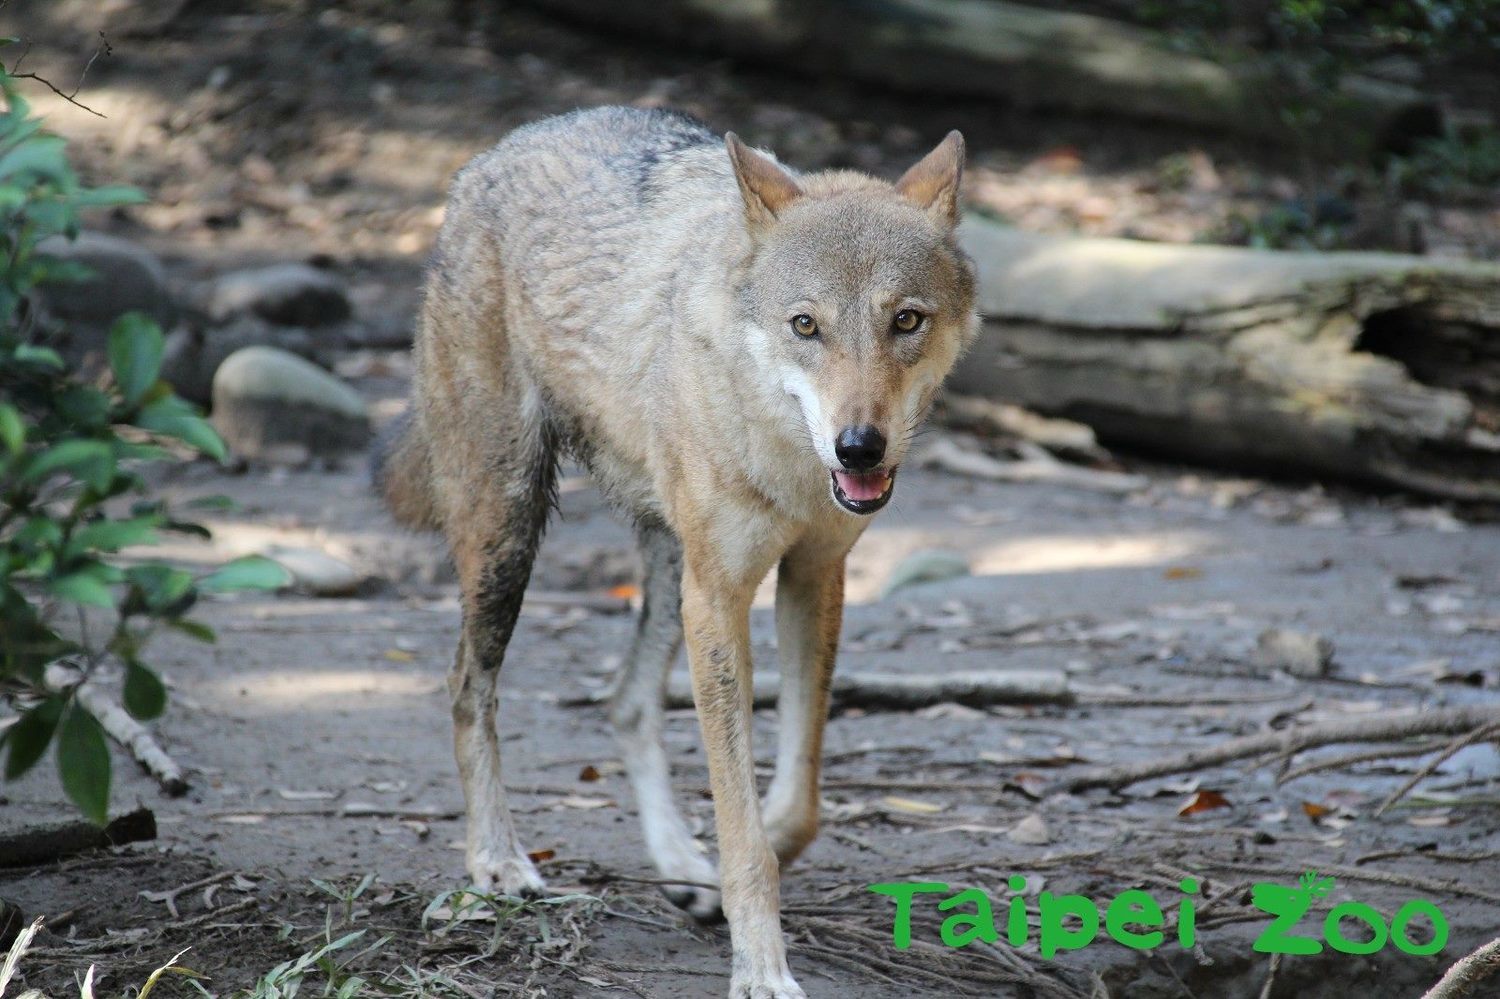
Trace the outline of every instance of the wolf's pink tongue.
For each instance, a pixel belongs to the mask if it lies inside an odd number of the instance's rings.
[[[849,500],[866,501],[878,499],[883,495],[889,483],[889,473],[884,471],[865,473],[853,473],[842,471],[834,471],[834,476],[840,489]]]

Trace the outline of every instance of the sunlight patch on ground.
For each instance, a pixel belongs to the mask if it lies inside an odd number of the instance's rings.
[[[445,688],[442,681],[412,670],[328,669],[288,668],[256,671],[237,671],[234,675],[212,680],[194,691],[194,695],[229,705],[278,711],[336,708],[369,708],[395,707],[415,696],[423,697],[439,693]]]
[[[1023,575],[1155,566],[1203,552],[1209,540],[1193,534],[1173,532],[1126,536],[1058,535],[1026,538],[990,545],[978,551],[970,564],[975,575]]]
[[[982,543],[988,531],[961,529],[950,531],[918,530],[873,530],[860,541],[847,561],[846,604],[876,603],[896,566],[909,555],[923,549],[939,549],[964,555],[973,576],[1021,576],[1139,568],[1160,565],[1216,549],[1212,537],[1194,532],[1158,532],[1129,535],[1051,534]],[[756,606],[770,606],[775,586],[770,581],[759,590]]]

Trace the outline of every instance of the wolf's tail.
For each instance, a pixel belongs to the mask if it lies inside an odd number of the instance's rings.
[[[403,414],[388,424],[377,437],[372,450],[371,465],[372,483],[397,521],[411,528],[437,530],[441,526],[432,492],[431,478],[430,447],[420,424],[409,407]]]

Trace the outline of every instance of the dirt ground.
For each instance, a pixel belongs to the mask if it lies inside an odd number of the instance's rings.
[[[1098,970],[1117,997],[1258,995],[1268,964],[1248,946],[1267,918],[1242,903],[1248,881],[1292,882],[1303,868],[1341,872],[1326,905],[1357,898],[1389,914],[1412,896],[1434,900],[1453,924],[1450,960],[1500,924],[1500,828],[1493,809],[1500,760],[1491,746],[1462,752],[1384,818],[1369,813],[1414,765],[1392,760],[1276,784],[1273,769],[1234,766],[1146,782],[1122,793],[1047,794],[1044,783],[1083,764],[1141,759],[1268,728],[1365,714],[1383,707],[1474,703],[1493,696],[1500,621],[1500,528],[1462,523],[1430,507],[1153,469],[1151,487],[1127,500],[1036,486],[996,486],[914,469],[854,555],[842,666],[851,670],[1065,668],[1088,697],[1072,707],[974,709],[951,704],[915,712],[840,711],[829,724],[825,833],[785,881],[792,961],[812,995],[1074,994],[1001,984],[1011,965],[991,954],[891,948],[891,902],[863,891],[865,883],[920,878],[984,888],[1002,899],[1008,874],[1102,899],[1139,885],[1171,904],[1181,871],[1198,875],[1218,911],[1199,923],[1204,956],[1168,946],[1148,957],[1105,942],[1045,965],[1029,955],[1038,979],[1087,994],[1086,970]],[[219,988],[241,984],[323,935],[323,914],[397,938],[356,966],[393,970],[397,956],[430,973],[481,953],[487,930],[441,938],[420,932],[422,906],[463,881],[459,791],[452,766],[443,678],[458,627],[455,591],[428,541],[397,531],[368,494],[360,471],[223,474],[196,467],[172,488],[180,495],[226,492],[243,507],[215,525],[217,549],[176,551],[182,559],[214,559],[266,540],[318,544],[369,573],[368,592],[354,600],[279,596],[216,599],[200,616],[221,633],[214,649],[165,638],[154,649],[174,692],[160,736],[195,779],[189,796],[170,800],[120,757],[117,803],[145,802],[157,812],[161,841],[107,857],[3,876],[0,891],[30,913],[72,913],[27,981],[55,990],[92,961],[120,988],[184,946]],[[651,878],[601,707],[567,705],[601,688],[630,630],[627,616],[531,602],[511,650],[500,714],[508,775],[525,835],[555,887],[604,899],[566,904],[552,922],[578,934],[575,961],[555,966],[531,916],[511,921],[499,953],[451,973],[480,994],[594,995],[609,983],[644,996],[708,996],[723,990],[728,938],[691,925],[648,887],[612,878]],[[543,593],[599,594],[633,577],[629,538],[581,479],[571,478],[533,583]],[[1377,957],[1288,958],[1272,995],[1415,995],[1446,962],[1388,950]],[[1272,625],[1314,630],[1336,643],[1335,673],[1316,683],[1267,672],[1249,654],[1255,635]],[[667,732],[686,809],[703,831],[713,829],[703,760],[692,712],[674,711]],[[936,548],[967,555],[973,576],[878,594],[904,553]],[[61,792],[48,769],[8,788],[7,827],[60,814]],[[249,879],[221,884],[212,905],[250,904],[215,918],[198,890],[183,895],[176,915],[141,896],[218,872]],[[370,873],[377,881],[347,907],[311,884],[313,878],[349,889]],[[768,609],[754,612],[755,651],[762,665],[774,658]],[[1179,817],[1193,792],[1219,791],[1228,806]],[[1046,826],[1040,842],[1020,842],[1009,830],[1033,814]],[[758,712],[762,757],[768,759],[774,714]],[[919,910],[917,938],[936,941],[933,915]]]
[[[1500,756],[1491,744],[1462,750],[1382,818],[1371,813],[1421,762],[1401,759],[1342,767],[1277,785],[1275,767],[1238,764],[1075,796],[1048,787],[1085,766],[1148,759],[1240,735],[1384,710],[1492,702],[1500,676],[1500,527],[1406,499],[1232,477],[1126,459],[1151,485],[1124,498],[1042,486],[1003,486],[912,468],[852,558],[841,668],[852,670],[1065,669],[1080,697],[1069,706],[838,711],[829,723],[824,833],[784,881],[792,967],[811,996],[1089,996],[1099,980],[1113,997],[1414,996],[1500,924]],[[428,906],[463,883],[460,808],[443,679],[457,637],[457,591],[436,542],[395,528],[352,463],[335,470],[185,468],[164,484],[174,497],[227,493],[240,505],[213,523],[215,543],[172,547],[169,556],[203,564],[277,543],[325,549],[368,577],[357,597],[241,596],[211,600],[198,615],[221,635],[213,648],[166,636],[152,648],[174,695],[157,733],[192,777],[192,792],[172,800],[117,754],[116,807],[148,804],[161,824],[157,843],[0,876],[0,895],[52,924],[24,968],[25,984],[62,997],[92,963],[100,994],[119,994],[180,950],[222,996],[348,932],[365,933],[332,956],[397,995],[718,996],[727,988],[728,934],[694,925],[656,894],[601,706],[576,703],[605,688],[632,626],[627,616],[582,606],[636,578],[629,537],[583,478],[569,476],[532,587],[506,670],[500,724],[518,824],[561,900],[489,921],[455,921]],[[154,202],[119,213],[107,226],[161,252],[180,288],[244,261],[320,258],[348,281],[371,342],[398,339],[407,327],[447,174],[509,127],[547,112],[612,100],[679,104],[810,166],[838,163],[891,172],[955,124],[976,148],[976,198],[1011,196],[1024,225],[1189,239],[1212,227],[1239,197],[1271,203],[1281,165],[1217,139],[1143,126],[1037,118],[968,105],[937,109],[680,54],[664,56],[509,12],[486,27],[486,47],[433,20],[378,21],[357,5],[308,16],[295,5],[195,5],[168,31],[117,41],[82,93],[109,119],[49,108],[90,177],[142,184]],[[941,948],[933,907],[918,907],[912,949],[891,946],[892,902],[864,890],[869,882],[923,879],[984,888],[1002,906],[1012,873],[1040,890],[1106,899],[1135,886],[1174,906],[1184,873],[1202,881],[1198,948],[1136,952],[1105,940],[1047,962],[1028,947]],[[1248,903],[1253,881],[1293,884],[1309,868],[1337,878],[1316,911],[1356,898],[1390,916],[1411,897],[1437,902],[1453,930],[1439,956],[1321,954],[1272,962],[1250,946],[1268,919]],[[1323,634],[1337,648],[1330,676],[1301,680],[1257,664],[1254,639],[1273,625]],[[667,731],[682,802],[701,834],[713,839],[706,771],[692,712],[673,711]],[[385,420],[403,405],[406,364],[400,349],[349,350],[338,366]],[[6,829],[67,814],[54,774],[47,767],[4,789]],[[904,556],[932,549],[962,554],[970,576],[882,593]],[[36,54],[36,67],[61,76],[90,38],[87,6],[74,3]],[[1495,206],[1449,207],[1448,246],[1483,256]],[[1198,195],[1146,191],[1159,163],[1174,155],[1214,170]],[[775,660],[766,600],[752,620],[757,662]],[[760,758],[769,760],[775,713],[757,712]],[[1178,814],[1207,791],[1224,806]],[[154,894],[210,879],[169,902]],[[191,994],[170,979],[154,995]],[[1098,224],[1078,219],[1095,197]]]

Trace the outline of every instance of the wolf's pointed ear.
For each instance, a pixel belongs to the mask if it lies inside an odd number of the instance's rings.
[[[747,220],[755,228],[764,228],[774,223],[777,217],[788,205],[803,195],[803,191],[790,174],[772,159],[746,146],[732,131],[725,135],[726,146],[744,202]]]
[[[956,225],[958,218],[958,196],[965,156],[965,146],[962,134],[955,129],[931,152],[906,172],[895,185],[898,193],[909,201],[924,209],[938,224],[950,227]]]

